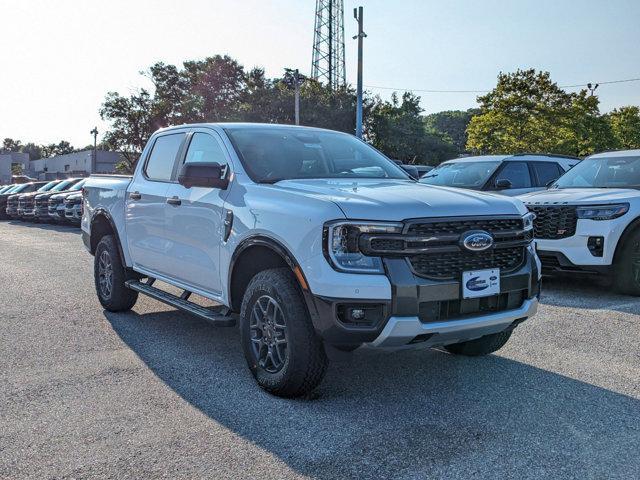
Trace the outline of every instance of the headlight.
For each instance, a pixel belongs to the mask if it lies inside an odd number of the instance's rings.
[[[628,212],[629,208],[629,203],[623,203],[621,204],[601,205],[583,206],[577,207],[577,217],[581,219],[602,220],[609,220],[617,218]]]
[[[534,227],[534,221],[536,217],[536,213],[530,212],[524,215],[523,216],[524,231],[529,231],[533,229]]]
[[[359,250],[360,234],[397,234],[402,232],[402,223],[385,223],[379,222],[365,223],[340,221],[330,223],[325,225],[325,252],[333,268],[339,271],[354,273],[380,274],[384,272],[382,261],[380,257],[366,256]]]

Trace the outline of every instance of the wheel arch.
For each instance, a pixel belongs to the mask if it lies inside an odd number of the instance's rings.
[[[115,239],[118,250],[123,266],[126,268],[126,264],[120,239],[114,220],[108,211],[102,208],[98,208],[94,213],[91,220],[90,237],[89,249],[91,254],[95,254],[97,246],[102,238],[106,235],[113,235]]]
[[[256,235],[244,239],[235,249],[230,262],[228,277],[228,295],[230,308],[234,311],[239,312],[245,290],[252,278],[261,271],[271,268],[277,268],[286,267],[290,269],[296,278],[299,285],[303,292],[309,292],[308,284],[300,267],[295,258],[287,248],[278,241],[263,235]]]
[[[620,254],[631,234],[640,228],[640,217],[637,217],[631,222],[627,226],[620,237],[616,246],[613,259],[613,264],[617,261]]]

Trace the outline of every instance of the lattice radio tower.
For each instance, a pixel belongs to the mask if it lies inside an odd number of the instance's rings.
[[[344,21],[343,0],[316,0],[316,11],[311,76],[314,79],[327,84],[333,89],[346,85],[345,62]]]

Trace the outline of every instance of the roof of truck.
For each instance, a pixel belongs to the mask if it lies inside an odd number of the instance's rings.
[[[640,149],[635,149],[631,150],[625,150],[613,151],[603,152],[596,154],[592,155],[587,158],[599,158],[608,157],[606,158],[615,157],[640,156]]]

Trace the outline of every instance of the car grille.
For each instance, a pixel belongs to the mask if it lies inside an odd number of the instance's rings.
[[[556,205],[527,205],[527,209],[536,214],[536,218],[534,222],[534,227],[535,237],[541,239],[558,239],[567,238],[573,236],[576,231],[577,221],[576,206]]]
[[[417,274],[431,278],[442,279],[449,279],[458,277],[464,271],[499,268],[503,272],[512,271],[522,265],[524,258],[524,251],[523,247],[495,249],[479,253],[465,252],[450,252],[435,254],[416,255],[409,259],[413,269]]]
[[[44,197],[46,198],[40,198],[36,199],[35,204],[38,207],[44,207],[48,206],[48,198]]]
[[[18,207],[18,203],[19,203],[17,198],[13,199],[7,199],[7,208],[9,208],[14,209]]]
[[[19,208],[24,209],[32,209],[34,205],[34,200],[31,198],[27,199],[19,200]]]
[[[524,230],[523,218],[519,217],[494,218],[486,217],[452,218],[440,220],[413,220],[407,221],[401,235],[362,235],[360,242],[361,250],[366,254],[387,257],[406,257],[415,275],[436,280],[460,280],[463,271],[498,268],[504,273],[512,272],[522,266],[525,260],[525,249],[532,240],[533,232]],[[479,252],[473,252],[460,247],[461,236],[469,231],[485,231],[492,235],[494,243],[492,248]]]

